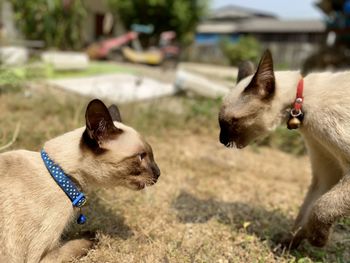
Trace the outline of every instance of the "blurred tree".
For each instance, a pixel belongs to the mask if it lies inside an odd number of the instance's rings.
[[[15,12],[15,16],[18,27],[26,39],[33,40],[44,40],[47,47],[55,47],[63,49],[80,49],[83,45],[82,27],[84,26],[84,19],[86,15],[82,0],[38,0],[34,1],[10,0],[13,5]]]
[[[254,37],[250,36],[243,36],[241,37],[240,37],[237,43],[232,43],[229,39],[225,38],[221,41],[220,46],[222,51],[229,61],[230,65],[236,65],[239,63],[243,61],[249,60],[253,62],[257,62],[260,56],[261,51],[261,47],[259,43]]]
[[[209,0],[131,0],[108,0],[111,9],[118,13],[126,28],[130,29],[131,24],[135,23],[140,24],[154,24],[154,33],[158,36],[162,31],[173,30],[177,33],[179,40],[183,43],[189,43],[193,38],[196,26],[199,21],[207,12],[209,5]]]

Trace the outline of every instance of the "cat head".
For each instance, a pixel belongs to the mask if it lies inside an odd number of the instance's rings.
[[[270,114],[271,105],[275,94],[275,80],[272,56],[269,50],[266,50],[263,55],[255,72],[251,63],[244,63],[240,65],[238,75],[236,87],[228,94],[224,100],[219,114],[220,134],[220,142],[228,147],[232,147],[243,148],[253,140],[269,131],[272,125],[272,120]]]
[[[138,132],[132,128],[122,123],[121,117],[118,107],[112,104],[108,109],[102,101],[95,99],[90,102],[87,107],[85,116],[86,122],[86,127],[81,140],[81,148],[84,156],[90,162],[87,164],[94,175],[94,180],[99,184],[105,186],[125,186],[132,189],[139,190],[149,185],[153,185],[157,180],[160,175],[160,171],[154,159],[152,148]]]

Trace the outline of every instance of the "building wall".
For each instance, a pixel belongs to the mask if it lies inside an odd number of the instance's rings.
[[[242,34],[245,35],[252,35],[260,41],[263,42],[282,42],[280,43],[293,42],[314,43],[316,44],[324,41],[325,39],[325,33],[317,33],[309,32],[303,33],[297,32],[295,33],[290,32],[286,33],[256,33]]]
[[[83,33],[84,35],[85,41],[89,43],[94,41],[95,39],[96,41],[95,32],[96,31],[95,18],[96,14],[104,14],[108,12],[108,8],[107,1],[105,0],[85,0],[84,2],[84,6],[85,6],[87,10],[87,14],[86,23],[83,29]]]
[[[239,34],[235,33],[224,35],[219,34],[215,33],[197,33],[195,37],[195,42],[200,45],[208,45],[213,44],[211,45],[219,44],[222,39],[224,38],[229,40],[233,43],[237,42],[239,38]]]
[[[319,49],[325,42],[325,33],[252,33],[246,34],[242,33],[240,34],[236,33],[230,34],[214,34],[216,33],[206,34],[197,34],[195,43],[188,55],[189,60],[206,63],[227,64],[228,62],[224,56],[220,49],[220,40],[224,38],[229,39],[234,43],[238,41],[239,37],[249,35],[255,37],[260,43],[263,49],[269,48],[274,55],[275,64],[284,68],[296,69],[300,68],[307,57]]]
[[[272,52],[274,59],[275,64],[278,68],[287,69],[301,69],[305,60],[312,54],[320,48],[320,45],[316,43],[298,42],[266,42],[261,44],[265,50],[267,47]]]
[[[98,40],[98,36],[96,36],[96,25],[97,15],[102,16],[106,15],[107,13],[112,14],[114,18],[113,23],[113,30],[111,34],[111,36],[116,36],[121,34],[125,32],[124,28],[119,19],[117,15],[117,12],[114,11],[109,9],[108,2],[107,0],[84,0],[84,4],[87,10],[88,14],[87,20],[86,21],[86,25],[83,30],[84,36],[87,43],[90,43],[95,41]]]
[[[290,33],[268,34],[255,33],[253,34],[249,34],[257,38],[262,45],[264,49],[269,48],[274,56],[275,64],[281,67],[286,68],[297,69],[301,68],[303,63],[306,59],[308,57],[319,49],[325,42],[325,33]]]

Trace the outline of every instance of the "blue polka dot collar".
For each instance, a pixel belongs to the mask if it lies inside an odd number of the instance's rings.
[[[46,152],[42,149],[41,152],[41,156],[44,162],[44,163],[50,174],[55,181],[65,193],[71,201],[73,206],[79,208],[81,208],[86,202],[86,198],[83,192],[80,192],[78,188],[64,172],[61,167],[52,160],[50,158]],[[84,215],[80,214],[76,223],[83,224],[87,221]]]

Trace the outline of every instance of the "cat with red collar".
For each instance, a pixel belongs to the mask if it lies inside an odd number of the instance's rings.
[[[274,71],[272,54],[267,49],[262,57],[255,72],[251,64],[245,63],[239,70],[237,85],[225,98],[219,114],[220,132],[220,140],[225,146],[230,147],[244,148],[251,141],[273,130],[278,126],[287,123],[289,128],[298,128],[305,141],[310,157],[312,169],[312,181],[307,194],[296,219],[293,230],[286,240],[287,247],[297,247],[303,239],[307,239],[314,246],[324,246],[328,239],[332,224],[338,219],[350,214],[350,83],[350,72],[329,73],[329,72],[308,74],[303,80],[298,71]]]

